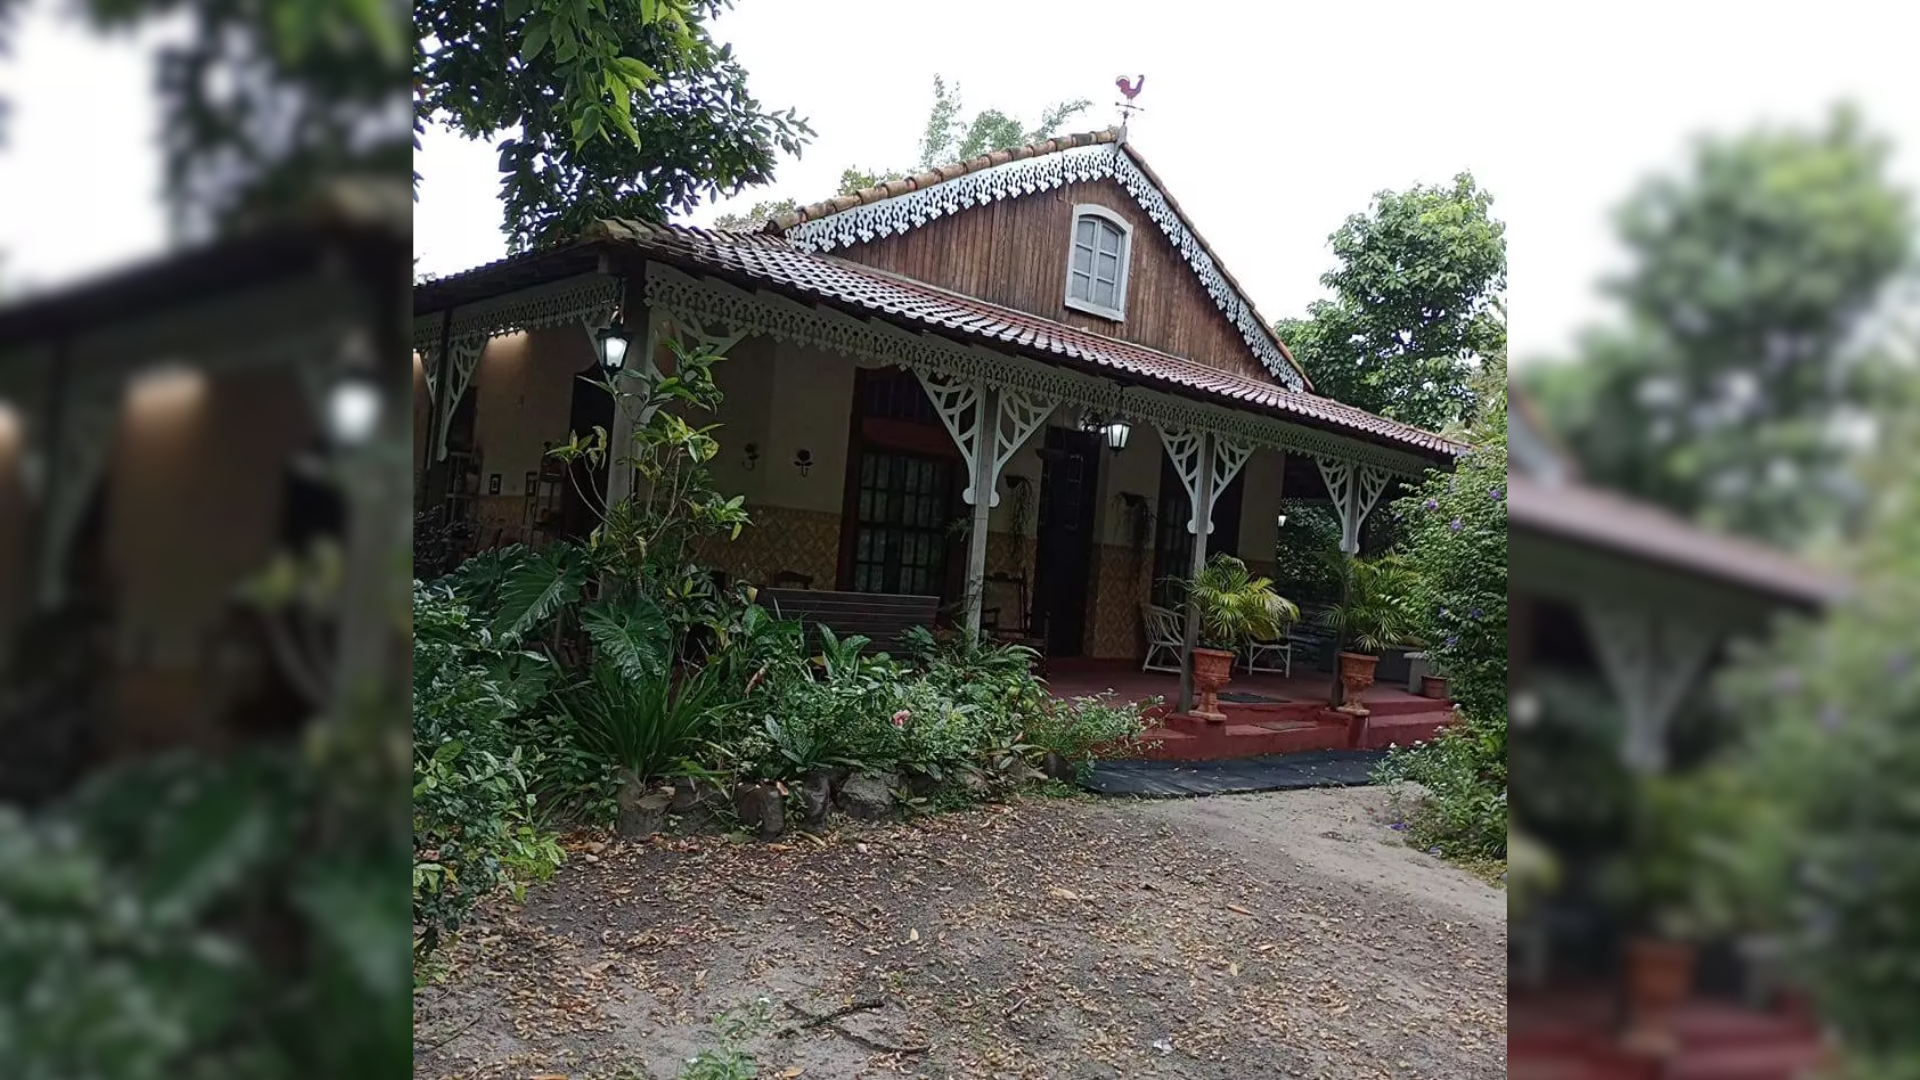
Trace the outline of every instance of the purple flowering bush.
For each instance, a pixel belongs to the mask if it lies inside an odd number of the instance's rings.
[[[1426,643],[1430,665],[1448,679],[1449,695],[1458,706],[1461,720],[1430,743],[1394,752],[1383,766],[1383,779],[1418,781],[1430,795],[1411,822],[1415,842],[1440,848],[1450,856],[1505,858],[1507,837],[1506,758],[1507,553],[1505,409],[1503,401],[1491,410],[1454,472],[1431,471],[1424,482],[1395,505],[1403,529],[1397,553],[1413,571],[1415,634]]]
[[[1754,904],[1762,928],[1784,940],[1791,960],[1861,1076],[1914,1076],[1920,1052],[1920,878],[1920,670],[1920,489],[1911,452],[1883,457],[1893,475],[1882,482],[1883,504],[1852,567],[1851,594],[1817,623],[1803,623],[1773,635],[1767,645],[1739,656],[1721,684],[1740,718],[1744,741],[1717,766],[1730,788],[1733,827],[1710,839],[1723,856],[1702,871],[1734,874],[1733,886]],[[1906,445],[1920,447],[1920,431]]]

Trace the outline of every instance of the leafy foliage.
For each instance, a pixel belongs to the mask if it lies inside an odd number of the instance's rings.
[[[1450,697],[1473,717],[1505,716],[1507,693],[1507,468],[1505,410],[1491,409],[1469,452],[1462,456],[1451,473],[1431,471],[1424,482],[1393,506],[1403,529],[1401,556],[1410,572],[1412,631],[1424,643],[1431,665],[1448,677]]]
[[[1200,637],[1204,647],[1233,651],[1249,641],[1277,639],[1285,627],[1299,618],[1298,606],[1274,592],[1272,579],[1253,574],[1242,560],[1221,552],[1210,557],[1199,575],[1184,583],[1186,599],[1197,607],[1200,618]]]
[[[1375,654],[1418,642],[1418,623],[1415,613],[1417,577],[1408,562],[1395,552],[1369,559],[1350,556],[1336,549],[1325,556],[1330,571],[1339,583],[1338,599],[1322,612],[1322,623],[1336,634],[1341,648]]]
[[[1066,123],[1092,106],[1087,98],[1064,102],[1045,108],[1037,122],[1030,128],[1005,113],[990,108],[977,114],[970,120],[963,118],[959,86],[948,88],[943,78],[935,76],[934,99],[921,142],[920,170],[976,157],[996,150],[1013,148],[1051,138]],[[798,209],[794,199],[757,201],[746,213],[718,215],[713,227],[732,231],[756,231],[771,219]],[[836,195],[848,195],[905,177],[908,170],[849,166],[842,171]]]
[[[395,852],[312,842],[309,814],[330,781],[289,751],[253,750],[217,763],[175,754],[92,776],[78,792],[31,818],[0,807],[0,992],[10,1007],[0,1011],[0,1052],[10,1077],[124,1080],[241,1075],[280,1078],[374,1074],[398,1059],[410,1036],[398,1007],[410,993],[398,923],[390,915],[398,891],[390,869]]]
[[[1447,186],[1416,186],[1403,192],[1379,191],[1367,213],[1353,215],[1329,238],[1339,265],[1320,279],[1335,295],[1310,305],[1305,319],[1282,319],[1274,328],[1323,396],[1436,431],[1470,411],[1474,403],[1473,375],[1482,358],[1498,354],[1504,363],[1505,331],[1497,301],[1506,284],[1505,226],[1491,215],[1492,198],[1465,172]]]
[[[813,132],[793,111],[767,112],[748,90],[745,71],[728,45],[715,44],[706,25],[726,7],[723,0],[428,0],[415,6],[416,125],[440,119],[469,138],[490,138],[518,129],[499,143],[505,231],[514,252],[573,236],[594,219],[619,216],[658,221],[710,199],[770,180],[778,152],[797,154]]]
[[[1914,232],[1910,204],[1889,173],[1889,146],[1845,108],[1818,129],[1770,128],[1700,142],[1683,172],[1651,178],[1619,209],[1616,226],[1631,262],[1608,289],[1624,311],[1620,322],[1590,332],[1566,363],[1527,365],[1521,379],[1592,480],[1732,530],[1791,546],[1818,541],[1857,526],[1863,503],[1846,470],[1865,425],[1892,399],[1898,368],[1861,338],[1870,310],[1913,256]]]
[[[166,197],[178,225],[189,235],[231,231],[274,211],[307,204],[347,178],[397,176],[412,156],[403,116],[407,55],[402,29],[405,7],[389,1],[279,4],[218,0],[191,6],[190,33],[169,33],[159,51],[154,91],[160,108]],[[87,0],[78,7],[99,29],[118,32],[180,18],[182,6],[169,0]]]
[[[415,645],[413,829],[414,844],[413,887],[416,955],[432,954],[448,933],[456,932],[473,905],[500,885],[517,883],[516,870],[524,877],[545,878],[562,858],[553,841],[540,835],[532,815],[537,799],[528,789],[532,750],[514,733],[510,722],[533,706],[545,692],[547,665],[542,657],[504,653],[447,587],[416,586],[414,595]]]
[[[1275,579],[1288,583],[1289,593],[1302,604],[1312,605],[1332,600],[1337,595],[1339,584],[1337,569],[1327,560],[1327,553],[1338,549],[1341,538],[1340,521],[1327,501],[1282,498],[1281,509],[1288,521],[1279,531],[1275,548]]]
[[[995,109],[982,110],[970,119],[964,119],[960,85],[956,83],[950,90],[942,77],[936,75],[934,82],[934,100],[921,142],[919,166],[923,170],[947,163],[967,160],[996,150],[1012,148],[1044,140],[1056,134],[1065,123],[1092,107],[1089,99],[1077,99],[1048,106],[1033,126],[1027,127],[1015,118]]]
[[[1398,558],[1407,569],[1409,632],[1424,642],[1430,664],[1445,677],[1462,721],[1422,746],[1395,750],[1381,769],[1388,781],[1412,780],[1426,787],[1428,796],[1409,821],[1414,842],[1454,857],[1505,858],[1509,831],[1507,721],[1507,470],[1504,396],[1496,394],[1471,437],[1472,445],[1451,473],[1433,471],[1416,490],[1394,505],[1403,532]]]
[[[663,776],[694,752],[724,702],[726,689],[715,673],[705,670],[678,680],[665,670],[648,671],[641,679],[631,679],[614,663],[602,662],[594,664],[583,680],[560,691],[557,701],[583,744],[609,763],[644,781]]]
[[[1819,622],[1787,626],[1763,647],[1743,651],[1720,685],[1741,717],[1744,741],[1718,764],[1714,789],[1723,806],[1701,844],[1714,858],[1695,861],[1695,873],[1710,869],[1747,902],[1741,916],[1781,939],[1861,1076],[1906,1076],[1900,1066],[1920,1059],[1920,1037],[1910,1020],[1920,1008],[1920,975],[1909,961],[1920,949],[1914,897],[1920,894],[1920,862],[1912,839],[1920,825],[1911,779],[1920,768],[1920,487],[1911,468],[1912,453],[1920,448],[1920,423],[1908,413],[1893,431],[1892,455],[1869,476],[1882,495],[1854,564],[1855,588]]]
[[[1145,718],[1147,711],[1159,705],[1158,699],[1136,702],[1123,701],[1110,692],[1051,703],[1028,722],[1023,733],[1024,740],[1043,753],[1052,752],[1077,765],[1108,757],[1122,757],[1137,753],[1141,747],[1141,737],[1153,724]]]

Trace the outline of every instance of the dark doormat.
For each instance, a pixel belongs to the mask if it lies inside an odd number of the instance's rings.
[[[1223,692],[1217,695],[1220,701],[1239,704],[1282,704],[1288,699],[1248,692]]]
[[[1080,786],[1101,795],[1169,798],[1324,787],[1364,786],[1371,783],[1372,770],[1387,755],[1385,750],[1324,750],[1228,760],[1189,762],[1157,761],[1116,761],[1097,764]]]

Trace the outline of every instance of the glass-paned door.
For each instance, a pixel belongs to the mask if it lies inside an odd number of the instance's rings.
[[[945,459],[870,449],[861,454],[853,577],[854,591],[914,595],[941,595],[945,578],[952,491],[951,462]]]

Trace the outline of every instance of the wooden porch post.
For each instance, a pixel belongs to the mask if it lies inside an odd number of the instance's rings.
[[[632,494],[634,470],[631,458],[631,442],[634,430],[651,419],[652,409],[636,409],[631,401],[616,397],[616,410],[608,441],[607,456],[608,471],[605,505],[609,510]],[[645,310],[645,326],[639,350],[639,370],[650,376],[658,373],[657,355],[660,321],[657,309],[649,305]],[[625,384],[635,365],[635,349],[629,348],[611,382],[616,391],[632,389]],[[623,302],[620,316],[624,321],[626,308]]]
[[[969,636],[977,641],[980,636],[989,523],[997,471],[997,437],[1002,391],[991,384],[984,384],[978,398],[978,437],[974,439],[971,453],[978,459],[972,463],[971,513],[965,591],[966,625]]]
[[[442,398],[449,393],[452,379],[451,334],[450,330],[453,307],[442,313],[437,351],[427,358],[433,367],[429,381],[430,403],[426,449],[417,510],[432,509],[444,503],[447,492],[449,467],[437,450],[445,437],[443,429],[450,423],[452,410],[458,402],[443,402]]]
[[[1216,436],[1211,432],[1202,432],[1197,469],[1196,489],[1189,526],[1194,538],[1190,571],[1190,577],[1198,575],[1206,564],[1214,483]],[[1193,703],[1193,681],[1192,654],[1198,644],[1199,630],[1199,607],[1189,591],[1181,659],[1181,675],[1178,713],[1188,713]]]

